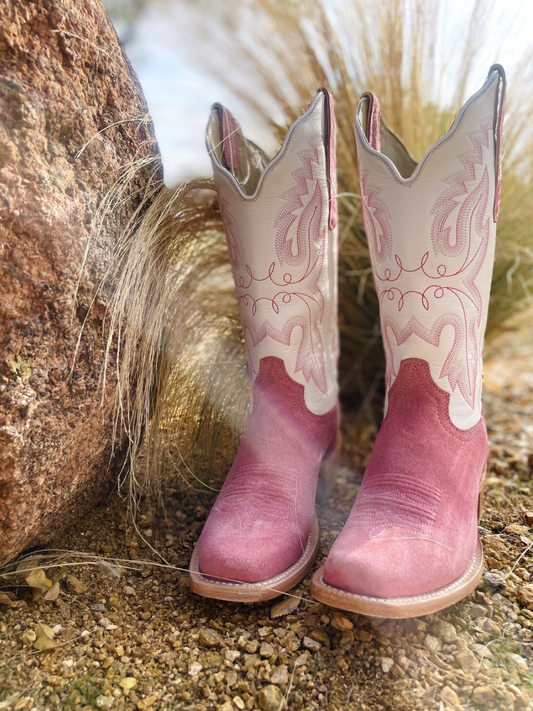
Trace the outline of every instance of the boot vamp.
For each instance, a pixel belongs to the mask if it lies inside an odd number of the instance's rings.
[[[381,597],[398,597],[424,594],[449,584],[461,575],[471,564],[477,543],[477,515],[480,482],[487,458],[488,448],[484,420],[469,430],[458,430],[449,420],[447,408],[449,395],[433,385],[426,362],[416,359],[405,360],[391,396],[389,410],[381,428],[358,495],[346,525],[332,548],[326,563],[324,578],[327,583],[358,594]]]
[[[314,517],[317,482],[321,461],[334,442],[338,425],[337,408],[324,415],[313,415],[305,405],[302,386],[288,378],[281,359],[270,357],[262,361],[261,372],[254,388],[253,408],[232,467],[210,514],[199,540],[199,562],[201,572],[213,577],[226,578],[247,582],[261,582],[284,572],[302,556],[308,544]]]
[[[200,538],[199,558],[201,571],[211,576],[246,582],[259,582],[270,578],[286,570],[301,557],[307,545],[313,521],[317,479],[320,462],[318,456],[312,456],[300,446],[301,439],[292,427],[290,432],[279,431],[276,437],[264,432],[254,437],[254,419],[252,415],[249,426],[231,470],[210,514]]]

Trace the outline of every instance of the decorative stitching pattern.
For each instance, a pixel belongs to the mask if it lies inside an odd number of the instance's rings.
[[[352,520],[370,527],[369,538],[374,538],[384,534],[388,528],[395,527],[423,536],[429,535],[435,521],[441,496],[440,490],[435,486],[407,473],[380,473],[365,481],[357,497],[351,516]]]
[[[397,376],[393,355],[396,349],[414,336],[437,348],[441,348],[441,333],[449,325],[453,330],[453,339],[440,369],[439,377],[447,379],[452,392],[457,389],[470,408],[475,409],[479,390],[485,308],[477,280],[485,264],[491,237],[489,200],[490,184],[488,168],[493,126],[492,118],[479,121],[479,128],[467,135],[473,148],[457,157],[464,168],[443,180],[448,186],[436,200],[429,213],[433,218],[431,229],[432,258],[428,249],[408,265],[398,252],[393,252],[393,240],[387,208],[376,196],[381,190],[369,185],[367,171],[361,175],[363,213],[370,246],[375,280],[379,300],[384,344],[387,355],[387,388],[391,386]],[[407,314],[415,313],[420,306],[434,317],[432,321],[424,317],[424,323],[414,315],[402,324],[397,316],[408,303]]]
[[[476,229],[488,234],[488,221],[485,225],[479,224],[479,220],[485,215],[488,198],[487,194],[489,185],[486,162],[483,154],[489,149],[491,136],[493,132],[493,119],[487,119],[479,123],[480,130],[468,135],[474,149],[459,156],[463,169],[443,180],[451,186],[441,195],[433,206],[430,214],[435,215],[431,232],[431,238],[435,253],[451,257],[465,257],[462,266],[455,274],[465,269],[470,256],[470,249],[472,217],[475,213],[478,220]],[[483,177],[474,190],[469,190],[466,184],[476,181],[476,168],[484,165]],[[438,276],[446,276],[446,265],[439,265]],[[457,211],[454,228],[449,225],[449,219]],[[483,205],[481,211],[475,210],[480,201]],[[460,198],[466,194],[466,198],[461,205]]]
[[[280,197],[287,201],[287,205],[281,209],[276,218],[274,225],[277,229],[276,242],[276,252],[280,265],[287,264],[293,266],[298,266],[303,263],[309,251],[308,247],[309,227],[317,211],[321,212],[321,202],[323,198],[318,180],[311,199],[306,203],[309,192],[307,184],[307,180],[317,180],[314,176],[315,169],[320,167],[320,157],[319,152],[324,148],[322,138],[318,136],[308,142],[311,149],[297,153],[303,166],[292,173],[296,185]],[[292,227],[295,222],[297,226],[296,233],[296,252],[293,249],[295,239],[290,236]],[[292,279],[292,275],[286,273],[283,280]]]
[[[218,512],[229,512],[241,514],[240,526],[241,530],[246,530],[259,516],[286,520],[293,516],[297,489],[298,474],[287,469],[249,465],[245,465],[232,472],[231,484],[226,491],[222,490],[220,497],[213,509]]]
[[[368,175],[367,171],[361,171],[360,175],[361,193],[361,201],[363,216],[367,237],[372,249],[372,254],[378,262],[382,262],[386,259],[390,257],[392,249],[392,235],[389,221],[391,218],[386,206],[377,196],[381,191],[380,189],[373,187],[368,184]]]
[[[256,376],[250,351],[266,339],[270,338],[285,346],[290,346],[294,331],[301,333],[294,374],[301,372],[306,382],[312,380],[320,391],[326,395],[328,389],[322,328],[325,306],[323,283],[327,276],[325,268],[326,256],[327,222],[324,214],[328,206],[328,196],[324,170],[324,149],[322,137],[317,137],[308,141],[309,149],[297,153],[303,166],[292,173],[296,185],[280,197],[287,201],[275,217],[277,261],[270,263],[266,274],[254,274],[250,266],[245,263],[243,269],[234,269],[237,296],[240,305],[244,335],[252,373]],[[269,312],[278,315],[288,314],[282,326],[275,325],[269,317]],[[302,307],[297,314],[289,306],[298,301]]]

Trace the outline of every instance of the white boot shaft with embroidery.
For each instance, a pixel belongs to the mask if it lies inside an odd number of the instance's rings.
[[[355,127],[360,173],[362,208],[380,311],[381,329],[386,355],[386,414],[354,506],[345,527],[334,544],[323,569],[314,577],[313,592],[321,601],[361,613],[389,618],[426,614],[450,605],[474,589],[482,572],[482,548],[477,534],[479,493],[489,451],[481,401],[483,343],[489,303],[500,192],[501,134],[505,81],[502,67],[494,66],[482,88],[463,106],[452,126],[417,166],[397,137],[381,122],[378,101],[372,94],[363,95],[358,108]]]

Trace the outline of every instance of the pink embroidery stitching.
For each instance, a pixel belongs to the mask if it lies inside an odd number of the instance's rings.
[[[323,140],[319,137],[309,141],[310,148],[297,154],[304,166],[291,173],[297,184],[281,196],[288,202],[277,215],[274,225],[277,229],[276,242],[276,254],[279,260],[270,264],[266,276],[255,276],[248,264],[244,264],[244,273],[234,275],[238,300],[242,307],[249,309],[242,319],[246,345],[252,370],[253,366],[250,350],[269,337],[286,346],[290,345],[293,332],[296,328],[302,332],[296,360],[295,374],[301,371],[307,383],[312,379],[321,392],[327,393],[326,369],[322,333],[325,300],[320,286],[324,268],[327,231],[327,225],[324,216],[328,202],[327,185],[324,179],[323,157]],[[295,298],[305,306],[304,315],[289,316],[280,329],[269,321],[264,311],[258,312],[259,302],[266,302],[276,315],[282,314],[283,307],[292,303]],[[240,246],[237,232],[230,225],[228,241]],[[280,287],[274,295],[261,288],[262,284]],[[303,275],[294,274],[289,268],[304,265]],[[320,169],[319,178],[315,177],[316,168]],[[257,326],[255,321],[262,317],[262,322]],[[296,240],[291,236],[296,228]],[[292,251],[296,243],[296,252]]]
[[[434,256],[442,255],[444,261],[430,269],[430,254],[427,250],[414,268],[408,268],[398,254],[394,254],[395,270],[388,266],[380,273],[377,267],[392,251],[392,237],[386,207],[376,196],[379,190],[368,185],[366,173],[362,173],[363,214],[374,264],[374,273],[380,304],[395,301],[398,313],[402,311],[408,298],[418,298],[425,311],[430,311],[432,302],[452,296],[452,313],[441,314],[428,329],[414,316],[401,328],[391,315],[382,313],[382,331],[387,357],[387,387],[391,385],[396,375],[394,370],[392,336],[398,346],[404,343],[414,334],[434,347],[439,347],[442,330],[449,325],[454,329],[454,338],[452,346],[441,369],[440,377],[446,377],[452,390],[458,388],[466,402],[473,408],[475,404],[476,386],[479,379],[479,366],[482,344],[483,299],[476,283],[486,257],[490,241],[489,176],[484,153],[490,146],[493,122],[489,119],[480,122],[480,129],[468,135],[473,149],[459,156],[464,169],[443,180],[449,186],[435,202],[430,212],[434,217],[431,234]],[[446,281],[460,275],[462,289]],[[410,275],[418,274],[418,279],[411,278],[418,288],[408,288]],[[457,212],[454,229],[446,223]],[[430,282],[420,290],[421,274]],[[403,288],[389,285],[399,281],[403,276]],[[450,272],[445,262],[449,258],[454,266]],[[481,177],[477,177],[477,166],[483,166]],[[463,260],[458,269],[453,262],[459,258]],[[466,184],[478,181],[473,188]]]
[[[440,489],[420,479],[415,475],[391,473],[376,474],[364,484],[356,500],[351,519],[371,526],[369,537],[374,538],[384,533],[387,528],[398,527],[420,535],[428,535],[435,521],[441,496]]]
[[[388,210],[386,206],[377,196],[382,190],[368,185],[367,176],[367,171],[361,171],[360,176],[363,218],[367,236],[373,255],[377,262],[381,262],[390,257],[392,249],[392,235],[389,221],[391,218]]]
[[[297,474],[285,469],[277,469],[270,467],[248,465],[241,467],[233,473],[230,487],[225,491],[223,490],[214,510],[222,512],[227,511],[239,512],[242,516],[240,526],[243,530],[249,527],[260,515],[269,518],[288,519],[293,515],[297,488]]]
[[[493,122],[491,118],[480,122],[480,131],[468,135],[474,149],[459,156],[459,160],[464,165],[463,169],[443,181],[451,186],[438,198],[432,209],[430,214],[435,215],[431,233],[431,238],[435,253],[453,257],[462,255],[466,247],[470,248],[471,237],[470,220],[474,209],[471,203],[477,199],[473,197],[474,190],[469,196],[468,182],[476,181],[476,166],[484,165],[483,148],[488,149],[491,135],[493,131]],[[456,221],[455,244],[451,243],[452,230],[446,223],[451,215],[456,211],[459,203],[459,198],[464,195],[468,196],[461,207]],[[484,199],[488,201],[488,196],[485,191]]]
[[[321,137],[317,137],[309,141],[310,150],[300,151],[298,155],[304,166],[291,173],[297,184],[281,196],[288,204],[278,213],[274,225],[277,229],[276,242],[276,251],[280,264],[288,264],[292,266],[298,266],[304,262],[306,253],[310,251],[308,225],[316,209],[321,209],[322,198],[320,180],[316,180],[316,185],[312,199],[305,205],[303,199],[309,195],[307,181],[315,181],[313,166],[320,167],[321,163],[319,151],[323,150],[323,141]],[[296,253],[292,252],[294,239],[289,236],[292,225],[297,221],[296,242]],[[301,216],[297,214],[303,208]]]

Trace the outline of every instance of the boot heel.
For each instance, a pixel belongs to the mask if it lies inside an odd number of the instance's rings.
[[[332,494],[334,487],[337,473],[340,468],[340,460],[342,448],[342,435],[338,431],[335,444],[332,450],[322,461],[320,468],[320,479],[322,480],[321,497],[324,498],[328,498]]]

